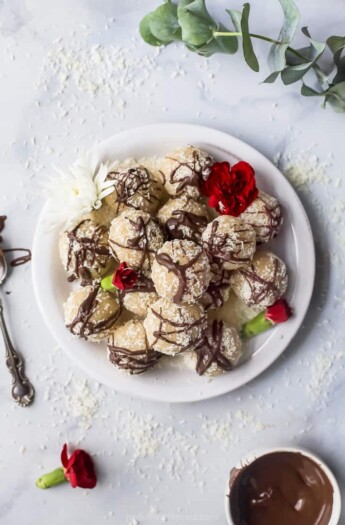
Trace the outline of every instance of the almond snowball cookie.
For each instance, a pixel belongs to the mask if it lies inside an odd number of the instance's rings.
[[[129,267],[135,270],[150,270],[155,254],[162,246],[164,242],[163,233],[158,223],[151,218],[149,214],[138,210],[131,210],[124,212],[113,220],[111,226],[109,234],[109,242],[111,251],[116,259],[121,262],[125,261]]]
[[[228,299],[230,292],[230,278],[231,272],[223,268],[216,264],[212,264],[211,269],[212,275],[210,283],[207,289],[201,297],[200,301],[206,310],[211,310],[221,308]]]
[[[196,242],[200,242],[202,233],[208,224],[208,215],[206,207],[202,204],[192,199],[186,195],[174,199],[170,199],[158,212],[157,217],[161,224],[165,227],[166,235],[169,240],[176,239],[187,239]]]
[[[204,337],[194,351],[190,353],[188,357],[193,360],[196,371],[199,375],[216,376],[225,372],[229,372],[238,364],[242,351],[242,343],[239,334],[235,328],[229,326],[218,320],[214,320],[209,326]]]
[[[131,209],[142,210],[149,213],[153,213],[157,209],[162,191],[162,186],[155,180],[144,166],[137,165],[127,168],[120,168],[110,172],[107,177],[107,181],[112,181],[114,184],[114,191],[104,199],[104,202],[113,209],[116,215],[125,210]]]
[[[175,196],[184,192],[194,198],[200,197],[200,183],[201,179],[205,179],[209,176],[214,160],[210,154],[200,149],[193,146],[187,146],[176,150],[166,156],[161,163],[160,170],[164,178],[164,186],[168,194]]]
[[[144,321],[144,325],[146,332],[149,345],[155,351],[168,355],[174,355],[187,350],[194,349],[197,344],[201,341],[204,331],[207,325],[207,318],[204,310],[202,306],[198,304],[189,304],[177,305],[172,303],[165,299],[161,298],[149,307],[148,314]]]
[[[177,304],[183,303],[196,302],[202,295],[208,287],[211,277],[211,271],[209,262],[207,256],[199,245],[189,240],[174,240],[166,242],[158,252],[152,266],[152,279],[158,294],[159,295]]]
[[[121,311],[117,296],[104,291],[98,286],[86,286],[72,291],[64,305],[64,311],[66,326],[72,334],[80,338],[94,342],[98,342],[108,336],[110,331],[114,326],[120,315]]]
[[[257,252],[254,257],[251,265],[245,268],[242,268],[232,273],[231,278],[231,285],[234,292],[248,307],[256,307],[262,310],[274,304],[285,293],[288,283],[288,276],[286,266],[282,260],[272,253],[268,252]]]
[[[241,220],[227,215],[222,215],[212,221],[205,230],[202,236],[202,245],[211,260],[229,270],[233,270],[249,264],[251,262],[256,249],[256,237],[255,230],[248,224]]]
[[[123,297],[123,305],[125,309],[139,317],[143,318],[147,316],[149,306],[155,302],[159,299],[159,297],[156,292],[138,292],[134,291],[132,292],[126,291]]]
[[[60,256],[63,266],[67,272],[69,282],[73,281],[77,279],[81,279],[83,285],[90,284],[94,281],[98,280],[110,270],[114,262],[110,252],[108,241],[108,228],[96,222],[91,218],[87,216],[80,219],[68,229],[60,233],[59,241],[59,248]]]
[[[131,375],[136,375],[144,373],[155,365],[162,355],[149,348],[144,327],[142,321],[138,320],[131,320],[112,331],[108,339],[108,357],[111,363],[121,370]]]
[[[278,234],[282,221],[282,214],[279,202],[273,197],[260,190],[258,197],[253,202],[239,217],[242,220],[253,227],[256,233],[256,239],[259,244],[268,242]]]

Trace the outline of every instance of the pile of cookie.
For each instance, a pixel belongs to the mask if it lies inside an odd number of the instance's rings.
[[[221,308],[227,302],[231,289],[245,305],[260,311],[275,303],[286,291],[288,282],[287,270],[283,261],[271,252],[256,248],[277,236],[282,220],[281,207],[275,198],[261,191],[238,217],[218,213],[207,205],[202,190],[216,163],[210,154],[194,146],[188,146],[177,150],[154,162],[129,163],[108,172],[107,180],[113,181],[113,192],[103,200],[102,207],[89,213],[61,232],[59,240],[60,256],[69,281],[78,281],[80,286],[71,292],[64,305],[65,323],[71,333],[90,342],[107,341],[109,360],[119,369],[131,374],[140,374],[152,368],[163,355],[173,357],[184,352],[192,359],[196,372],[201,375],[215,375],[232,370],[239,362],[243,349],[240,335],[236,329],[210,313]],[[122,286],[103,287],[103,278],[117,273]]]

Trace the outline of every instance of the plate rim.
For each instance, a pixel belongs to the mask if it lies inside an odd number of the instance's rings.
[[[44,294],[42,292],[40,280],[40,270],[38,262],[37,249],[40,243],[40,227],[43,218],[48,208],[48,202],[45,203],[37,221],[33,240],[32,273],[34,293],[40,312],[48,329],[53,337],[69,358],[91,378],[118,392],[150,401],[174,403],[188,403],[202,401],[223,395],[242,387],[260,375],[272,365],[288,348],[292,340],[298,332],[309,307],[314,287],[315,277],[315,247],[311,225],[305,209],[298,195],[293,187],[271,160],[252,146],[228,133],[211,127],[185,123],[157,123],[125,129],[94,145],[91,149],[97,151],[104,149],[115,140],[121,141],[136,133],[143,134],[155,133],[162,128],[172,133],[182,129],[192,135],[209,133],[213,135],[209,138],[215,146],[218,137],[220,142],[231,139],[235,151],[232,155],[236,156],[237,149],[245,149],[275,170],[283,179],[293,193],[300,212],[302,212],[309,239],[304,241],[309,244],[310,269],[308,287],[303,289],[304,302],[303,311],[299,311],[299,324],[284,337],[284,344],[280,351],[266,358],[259,368],[247,371],[246,377],[239,385],[232,387],[231,384],[226,387],[212,390],[205,388],[205,383],[200,384],[201,392],[190,395],[182,399],[164,395],[157,397],[150,391],[137,391],[130,380],[119,388],[117,384],[112,384],[96,371],[92,370],[69,349],[61,338],[55,324],[50,317],[45,306]],[[277,326],[274,330],[280,329]]]

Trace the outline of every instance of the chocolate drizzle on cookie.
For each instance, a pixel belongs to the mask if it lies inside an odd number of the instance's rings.
[[[260,277],[255,269],[254,265],[244,268],[238,270],[243,278],[244,278],[250,290],[250,296],[245,303],[249,306],[255,306],[259,304],[264,300],[268,293],[272,293],[277,300],[281,295],[280,284],[281,280],[278,277],[278,273],[281,265],[280,261],[277,257],[273,257],[273,268],[272,277],[268,280]]]
[[[177,353],[195,348],[200,342],[202,340],[207,321],[206,315],[203,315],[197,320],[190,322],[182,321],[183,317],[181,313],[181,321],[173,321],[164,317],[162,313],[161,307],[158,312],[151,308],[150,308],[153,314],[159,321],[159,328],[153,332],[153,336],[156,338],[152,345],[153,349],[159,340],[163,341],[177,348]],[[179,336],[184,333],[188,334],[196,328],[200,328],[200,336],[191,339],[187,345],[180,345]]]
[[[170,184],[177,185],[176,192],[180,193],[188,186],[193,186],[199,188],[201,177],[206,178],[209,174],[213,161],[212,157],[208,155],[202,160],[199,150],[194,149],[192,153],[192,159],[188,161],[184,161],[171,157],[166,157],[177,164],[175,168],[170,172],[169,179]],[[186,168],[187,173],[181,178],[180,168]]]
[[[187,270],[193,266],[197,261],[203,253],[201,248],[199,252],[195,257],[192,257],[187,263],[183,264],[179,264],[174,262],[172,258],[166,253],[160,253],[156,255],[156,259],[159,264],[165,267],[168,271],[173,273],[178,279],[178,284],[177,289],[173,297],[173,301],[175,304],[179,304],[183,301],[184,295],[188,290],[188,285]]]
[[[129,374],[134,375],[142,374],[154,366],[161,357],[161,354],[149,348],[147,344],[145,349],[135,350],[130,350],[127,348],[120,347],[114,344],[114,337],[112,333],[112,341],[108,341],[109,358],[110,362],[120,369],[127,371]]]
[[[256,200],[262,203],[261,209],[258,212],[255,208],[251,211],[252,206],[251,205],[241,216],[245,222],[253,227],[257,234],[257,244],[261,244],[267,242],[272,239],[277,235],[282,223],[281,207],[277,200],[274,205],[271,206],[259,195]],[[253,216],[252,221],[250,216]]]
[[[90,292],[80,305],[76,317],[67,326],[70,332],[75,335],[86,340],[90,337],[98,334],[103,331],[110,329],[116,321],[121,313],[120,309],[114,313],[106,317],[105,319],[97,321],[92,320],[93,315],[94,315],[99,304],[98,294],[103,292],[98,285],[91,287]]]
[[[233,232],[234,238],[231,240],[231,231],[229,234],[225,233],[223,234],[217,233],[219,226],[218,220],[212,221],[211,234],[208,240],[203,239],[203,247],[209,258],[211,260],[221,263],[227,262],[237,264],[249,264],[252,259],[252,251],[250,256],[239,255],[245,251],[244,247],[252,244],[253,240],[237,239],[237,236],[243,234],[247,233],[252,230],[251,226],[247,226],[239,227]]]
[[[66,232],[69,241],[66,268],[70,275],[67,280],[71,282],[81,277],[81,286],[92,284],[93,280],[90,269],[96,264],[101,268],[105,268],[109,261],[110,253],[108,245],[104,239],[108,231],[106,226],[100,225],[95,225],[91,236],[84,233],[87,229],[89,224],[92,228],[93,221],[90,219],[85,219],[80,222],[70,231]]]
[[[219,267],[216,272],[213,270],[213,278],[210,283],[206,291],[203,296],[202,303],[206,310],[210,308],[221,308],[225,302],[225,298],[230,287],[230,271]]]
[[[140,209],[144,207],[145,202],[150,205],[154,204],[158,199],[152,191],[152,186],[156,182],[151,178],[147,169],[140,166],[127,169],[126,170],[112,171],[107,176],[107,181],[114,181],[114,189],[116,209],[116,213],[119,212],[121,205],[135,209]],[[136,205],[136,200],[143,203]]]
[[[209,369],[212,364],[216,364],[219,368],[225,372],[232,371],[233,367],[229,359],[224,355],[223,350],[224,352],[223,335],[224,325],[223,321],[214,320],[212,324],[207,331],[199,344],[196,346],[195,351],[197,355],[196,371],[199,375],[203,375]]]
[[[207,227],[208,222],[207,218],[184,210],[173,210],[171,219],[168,219],[165,226],[168,240],[179,239],[188,239],[199,243],[203,230]]]

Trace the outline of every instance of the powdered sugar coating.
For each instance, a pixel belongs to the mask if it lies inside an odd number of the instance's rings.
[[[115,211],[116,215],[128,209],[140,209],[151,214],[157,209],[162,191],[162,187],[144,166],[137,164],[127,167],[122,167],[116,168],[109,172],[106,180],[113,181],[114,185],[114,190],[109,196],[105,198],[105,203]]]
[[[247,265],[251,262],[256,249],[256,235],[254,229],[243,221],[239,219],[226,215],[222,215],[213,220],[207,227],[203,233],[202,238],[202,244],[204,249],[209,256],[210,260],[222,266],[226,269],[231,270]]]
[[[109,234],[109,241],[111,250],[114,256],[121,262],[125,261],[130,267],[136,270],[149,270],[154,259],[154,255],[164,242],[164,237],[161,228],[157,222],[151,218],[149,214],[138,210],[125,211],[112,221]]]
[[[108,338],[108,342],[109,360],[119,369],[131,374],[139,374],[145,372],[155,364],[161,355],[150,349],[148,344],[145,329],[141,320],[130,320],[117,328],[111,332]]]
[[[89,341],[98,342],[106,338],[116,323],[120,314],[120,305],[116,294],[111,294],[102,290],[100,287],[86,286],[72,291],[63,306],[66,325],[75,336],[79,337],[83,337]],[[83,315],[78,322],[74,323],[79,316],[83,304],[91,295],[97,287],[97,294],[93,303],[93,307],[89,314]],[[100,329],[93,330],[94,325],[100,327]],[[75,325],[70,327],[71,323]]]
[[[123,304],[125,309],[143,319],[147,315],[149,306],[159,299],[159,296],[154,292],[135,292],[131,293],[126,293],[123,298]]]
[[[166,190],[169,194],[174,196],[179,195],[185,192],[192,197],[197,199],[200,195],[200,179],[205,179],[209,176],[214,159],[210,154],[200,149],[190,145],[190,146],[179,148],[168,154],[164,158],[161,163],[160,169],[164,177],[164,185]]]
[[[282,216],[280,204],[275,198],[260,190],[258,197],[254,201],[239,217],[242,220],[253,227],[256,233],[257,243],[264,243],[268,242],[278,234],[282,221]]]
[[[195,242],[200,242],[201,235],[208,223],[208,213],[206,207],[202,204],[189,197],[188,195],[184,194],[182,196],[168,200],[166,204],[159,210],[157,217],[162,225],[165,227],[168,239],[187,239],[192,240]]]
[[[270,252],[257,252],[254,257],[252,263],[248,267],[239,269],[231,274],[231,285],[234,292],[247,306],[260,308],[262,310],[274,304],[286,291],[288,284],[288,276],[286,266],[284,262],[274,254]]]
[[[197,304],[187,304],[177,305],[165,299],[161,298],[149,307],[148,314],[144,321],[144,325],[150,347],[155,350],[164,354],[170,355],[174,355],[186,350],[193,349],[200,341],[207,324],[207,320],[205,312],[201,305]]]
[[[193,242],[188,240],[174,240],[172,241],[167,241],[158,252],[156,257],[152,265],[152,277],[157,293],[161,296],[175,303],[196,302],[206,290],[211,279],[211,270],[208,258],[200,246]],[[163,258],[169,260],[167,265],[164,264]]]

